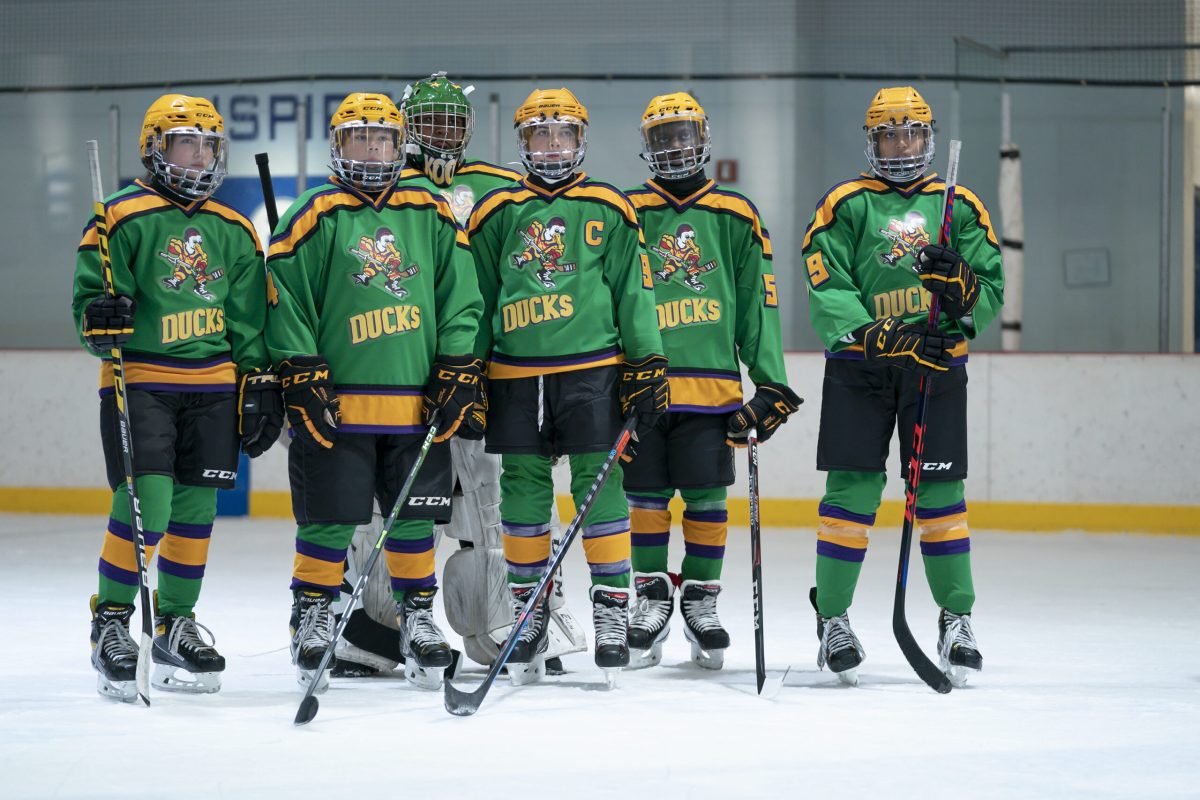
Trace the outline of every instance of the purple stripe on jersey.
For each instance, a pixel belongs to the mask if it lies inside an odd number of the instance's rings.
[[[295,553],[308,557],[332,563],[341,563],[345,560],[346,548],[332,548],[308,542],[298,537],[295,540]]]
[[[289,221],[287,228],[282,232],[272,237],[270,243],[272,244],[287,237],[290,233],[295,224],[313,205],[318,198],[337,193],[341,193],[345,190],[339,187],[332,187],[332,188],[316,193],[310,197],[303,207],[296,212]]]
[[[668,498],[651,497],[632,494],[627,494],[627,499],[631,507],[655,510],[664,510],[668,508],[669,502]]]
[[[607,350],[585,355],[546,359],[526,359],[508,356],[498,353],[492,353],[490,360],[495,363],[514,366],[542,367],[563,366],[586,363],[611,357],[616,355],[620,352],[619,348],[612,348]]]
[[[179,359],[157,359],[150,357],[132,356],[125,358],[125,364],[146,364],[184,369],[198,369],[207,368],[233,362],[231,357],[227,354],[204,361],[190,361]]]
[[[970,541],[969,537],[963,537],[965,538],[939,542],[928,542],[922,541],[920,545],[923,556],[944,556],[970,552]]]
[[[684,369],[677,370],[668,368],[667,373],[668,377],[685,377],[704,378],[716,380],[723,380],[736,381],[740,384],[741,380],[740,375],[733,373],[719,373],[715,371],[704,372],[696,371],[691,371]]]
[[[138,585],[138,577],[136,572],[128,571],[113,565],[101,558],[99,561],[98,568],[99,573],[106,578],[125,585],[134,586]]]
[[[736,403],[720,406],[704,406],[670,403],[669,408],[669,412],[684,412],[706,414],[716,414],[733,412],[742,408],[742,403]]]
[[[860,361],[865,360],[865,356],[862,351],[842,350],[844,351],[833,352],[826,350],[824,355],[826,359],[849,360],[856,360]]]
[[[369,388],[334,386],[338,394],[357,395],[413,396],[419,396],[423,394],[422,390],[418,388],[401,388],[371,387]]]
[[[874,513],[870,514],[858,514],[841,508],[833,504],[821,503],[818,509],[819,516],[834,518],[857,523],[869,527],[875,524],[876,516]]]
[[[648,547],[667,546],[669,541],[670,531],[666,532],[660,532],[644,533],[636,532],[631,534],[631,543],[633,547]]]
[[[435,575],[431,574],[421,578],[402,578],[390,577],[391,587],[393,591],[402,591],[428,589],[436,587],[437,584]]]
[[[728,520],[728,514],[727,510],[691,511],[685,509],[683,516],[684,520],[690,520],[700,522],[713,522],[726,523]]]
[[[846,562],[859,563],[863,562],[865,558],[866,548],[859,549],[847,547],[827,541],[818,540],[817,545],[817,555],[827,557]]]
[[[704,545],[685,541],[685,555],[695,557],[710,559],[723,559],[726,546],[720,545]]]
[[[158,558],[158,568],[160,572],[179,578],[198,580],[203,578],[205,570],[205,565],[194,566],[182,564],[165,558],[160,554]]]
[[[205,524],[193,524],[171,521],[167,527],[167,533],[179,537],[193,539],[203,539],[210,538],[213,527],[213,523]]]
[[[399,426],[348,424],[343,422],[338,428],[338,433],[359,434],[379,434],[383,435],[394,434],[423,434],[428,431],[428,427],[417,425]]]
[[[143,391],[152,391],[170,393],[233,393],[236,389],[236,383],[212,384],[157,383],[153,382],[137,382],[129,381],[126,385],[130,388],[137,388]]]
[[[619,520],[594,524],[583,528],[583,537],[586,539],[603,537],[628,532],[630,529],[630,523],[628,518],[624,518]]]
[[[965,500],[949,506],[940,508],[925,509],[918,507],[916,511],[917,520],[924,520],[933,519],[967,512]]]
[[[413,540],[393,539],[387,539],[383,548],[388,552],[394,553],[417,554],[424,553],[434,549],[434,538],[431,536]]]

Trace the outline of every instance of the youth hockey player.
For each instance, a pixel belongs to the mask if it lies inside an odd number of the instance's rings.
[[[267,302],[262,250],[250,221],[211,196],[226,175],[227,145],[222,118],[208,99],[168,93],[151,104],[144,117],[139,144],[146,176],[106,199],[104,206],[116,297],[103,293],[96,223],[89,221],[77,253],[72,308],[82,341],[92,353],[101,357],[100,426],[109,484],[115,492],[100,558],[98,594],[92,596],[92,659],[101,695],[129,702],[136,700],[135,674],[139,648],[127,631],[139,586],[120,444],[110,350],[123,347],[136,488],[143,520],[147,564],[158,549],[158,589],[155,594],[154,685],[167,691],[218,692],[225,662],[195,617],[216,510],[216,490],[235,485],[239,444],[253,458],[268,449],[281,431],[283,410],[262,337]]]
[[[576,172],[586,153],[587,110],[568,89],[533,91],[514,115],[520,158],[530,173],[516,186],[494,190],[477,204],[468,226],[485,309],[475,353],[488,357],[490,421],[486,450],[502,455],[501,502],[504,550],[515,609],[522,608],[547,565],[551,551],[552,459],[565,455],[570,460],[572,493],[579,505],[609,452],[624,416],[637,415],[640,435],[666,410],[669,399],[662,345],[654,317],[652,286],[635,211],[621,191]],[[622,492],[619,466],[597,497],[581,534],[591,572],[596,664],[607,671],[628,665],[627,633],[630,557],[628,506]],[[544,601],[526,625],[507,665],[515,684],[536,680],[543,674],[547,627]]]
[[[979,335],[1000,311],[1003,286],[1001,255],[987,209],[976,194],[961,184],[956,188],[950,237],[945,246],[936,245],[945,182],[927,171],[934,157],[933,119],[928,104],[912,86],[880,89],[866,110],[866,156],[872,172],[835,186],[820,200],[802,243],[809,285],[811,321],[827,350],[816,467],[828,473],[819,513],[816,584],[812,599],[818,616],[819,666],[827,665],[845,682],[854,684],[865,652],[850,627],[847,615],[885,482],[885,460],[898,417],[902,478],[909,462],[919,375],[932,375],[932,415],[928,421],[917,511],[921,548],[928,582],[939,607],[939,652],[942,668],[957,686],[983,664],[970,622],[974,599],[964,487],[967,470],[966,369],[967,341]],[[936,333],[927,333],[926,320],[931,291],[941,296],[941,319]]]
[[[658,325],[669,362],[670,410],[638,441],[636,455],[623,471],[631,513],[633,566],[637,603],[628,634],[636,667],[659,664],[673,609],[676,586],[681,590],[680,607],[693,659],[703,668],[720,669],[729,640],[716,611],[727,531],[726,487],[734,482],[733,446],[743,447],[752,426],[764,443],[803,401],[786,385],[775,279],[771,267],[771,241],[754,205],[747,198],[708,179],[704,171],[711,145],[707,115],[692,95],[682,92],[652,98],[641,119],[642,157],[656,177],[626,193],[637,210],[647,244],[657,303]],[[685,555],[679,575],[668,573],[667,553],[672,521],[668,503],[677,490],[683,495]],[[743,405],[739,358],[756,386],[755,397]]]
[[[314,675],[334,627],[331,604],[343,581],[343,563],[355,526],[370,522],[374,499],[389,513],[435,415],[440,414],[440,430],[385,546],[408,680],[423,688],[437,689],[452,652],[433,619],[432,604],[436,593],[432,525],[449,517],[451,488],[448,439],[460,432],[482,433],[484,420],[476,402],[482,362],[470,355],[479,322],[480,300],[465,237],[442,198],[422,187],[396,185],[402,166],[403,118],[391,100],[380,93],[351,93],[330,120],[331,179],[301,196],[279,221],[268,256],[271,301],[266,330],[267,346],[278,367],[288,419],[295,438],[289,450],[289,471],[298,530],[293,578],[292,651],[301,685],[316,679],[321,689],[328,676]]]

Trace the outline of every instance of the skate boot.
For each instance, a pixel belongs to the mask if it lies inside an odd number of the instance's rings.
[[[538,279],[546,289],[553,289],[557,287],[553,279],[553,271],[549,269],[540,269],[536,274]]]
[[[92,649],[91,662],[97,673],[97,691],[101,696],[123,702],[133,703],[137,700],[136,676],[139,648],[129,631],[130,620],[135,611],[133,604],[98,603],[98,596],[92,594],[90,604],[93,618],[90,638]]]
[[[177,290],[181,287],[182,279],[171,277],[167,277],[162,279],[164,287]]]
[[[618,671],[630,664],[630,651],[628,643],[630,589],[593,584],[589,593],[593,603],[593,619],[595,631],[595,662],[604,672],[607,683],[610,689],[615,686]]]
[[[206,301],[211,301],[215,299],[215,296],[201,285],[199,284],[194,287],[193,292],[195,294],[202,299]]]
[[[658,279],[661,282],[665,283],[669,281],[672,273],[664,270],[654,272],[654,277]]]
[[[684,279],[684,284],[696,292],[702,292],[706,289],[706,285],[702,282],[694,275],[688,274]]]
[[[865,651],[850,626],[847,614],[829,618],[822,617],[817,610],[817,635],[820,643],[817,660],[818,668],[824,668],[827,664],[843,683],[853,686],[858,685],[857,668],[865,658]],[[816,587],[810,589],[810,601],[816,610]]]
[[[545,597],[535,605],[508,659],[506,665],[512,685],[523,685],[541,680],[545,673],[545,655],[548,646],[547,631],[547,601]],[[522,611],[534,591],[536,584],[510,584],[514,610],[514,626],[520,618]]]
[[[373,275],[369,275],[365,273],[359,273],[352,276],[352,279],[359,285],[368,285]]]
[[[213,638],[211,630],[195,621],[194,614],[184,616],[163,614],[156,615],[152,654],[155,670],[152,676],[152,684],[161,690],[185,693],[215,693],[221,689],[220,673],[225,670],[225,659],[215,649],[212,641],[206,641],[199,632],[204,631],[209,639]],[[178,675],[179,669],[192,676]],[[154,604],[157,611],[157,593]]]
[[[730,637],[717,616],[716,605],[722,586],[720,580],[704,581],[687,580],[682,583],[680,607],[685,623],[685,636],[691,644],[691,658],[701,668],[716,670],[723,668],[724,650],[730,646]]]
[[[631,669],[638,669],[659,665],[662,657],[662,645],[670,631],[669,621],[674,609],[674,598],[675,584],[671,576],[665,573],[634,573],[634,584],[636,592],[635,606],[629,623],[628,642],[631,652]]]
[[[982,657],[978,650],[971,625],[970,613],[959,615],[942,609],[939,616],[939,642],[938,647],[941,668],[956,689],[965,685],[971,672],[982,671]]]
[[[445,668],[452,664],[452,650],[433,619],[432,604],[438,589],[408,590],[403,602],[397,604],[397,620],[400,625],[400,647],[405,660],[405,675],[408,681],[419,688],[434,690],[441,688]]]
[[[330,643],[335,625],[334,615],[331,608],[332,596],[327,593],[311,589],[295,590],[290,623],[292,660],[297,669],[297,682],[305,689],[312,681],[317,683],[314,693],[320,693],[328,688],[328,672],[317,675],[315,673]]]

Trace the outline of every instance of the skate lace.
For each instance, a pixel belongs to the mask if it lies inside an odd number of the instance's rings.
[[[214,650],[215,638],[210,629],[189,617],[178,617],[172,629],[169,639],[168,646],[174,652],[186,652],[194,654],[204,650]],[[210,641],[206,641],[199,631],[203,630]]]
[[[684,616],[691,628],[698,632],[704,632],[722,627],[716,612],[717,596],[706,592],[698,597],[685,597],[681,602],[681,608]]]
[[[298,634],[301,645],[305,647],[327,645],[332,637],[332,632],[334,621],[333,615],[328,605],[317,603],[313,603],[302,610]]]
[[[630,626],[649,631],[658,631],[665,625],[670,616],[672,605],[671,600],[658,600],[646,597],[639,597],[633,616],[630,622]]]
[[[966,615],[955,615],[946,611],[946,628],[942,638],[941,655],[947,659],[953,647],[957,645],[973,649],[978,649],[973,633],[970,617]]]
[[[445,643],[444,637],[434,621],[432,610],[426,609],[408,610],[405,621],[410,643],[417,646],[432,645],[440,645]]]
[[[624,645],[627,640],[627,627],[628,623],[627,608],[623,606],[611,606],[600,604],[594,604],[593,620],[595,629],[595,642],[597,648],[607,645]]]
[[[529,643],[536,640],[544,626],[544,614],[545,602],[539,602],[531,612],[527,621],[518,638],[518,642]],[[524,606],[523,602],[514,609],[514,625],[516,623]]]
[[[136,656],[138,652],[138,646],[132,637],[126,624],[120,620],[114,620],[108,622],[102,630],[99,639],[98,646],[108,659],[115,661],[127,656]]]
[[[830,618],[825,621],[824,635],[820,654],[822,663],[829,655],[847,649],[855,649],[862,653],[862,647],[858,639],[850,628],[847,616],[844,615]]]

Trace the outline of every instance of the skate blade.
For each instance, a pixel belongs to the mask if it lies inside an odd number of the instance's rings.
[[[538,655],[533,662],[525,663],[516,663],[510,662],[506,664],[511,685],[515,686],[528,685],[539,681],[545,676],[545,668],[544,657]]]
[[[444,667],[433,667],[423,668],[412,663],[411,658],[405,665],[405,675],[407,682],[419,689],[431,691],[441,690],[445,671]]]
[[[296,667],[296,679],[299,686],[306,691],[314,679],[315,670],[306,670]],[[325,670],[317,680],[317,684],[313,691],[313,694],[320,694],[326,692],[329,686],[329,671]]]
[[[696,642],[691,642],[691,657],[694,663],[701,668],[712,670],[718,670],[722,669],[724,660],[724,649],[703,650]]]
[[[164,664],[156,664],[152,679],[152,687],[164,691],[191,694],[209,694],[218,692],[221,687],[221,672],[193,673],[183,668]]]
[[[856,667],[835,673],[837,676],[840,682],[846,685],[857,687],[859,682],[858,671]]]
[[[661,642],[656,642],[647,650],[632,649],[629,668],[635,670],[648,668],[656,666],[661,663],[662,657],[662,646]]]
[[[622,668],[604,668],[602,670],[606,684],[606,688],[610,691],[617,688],[617,680]]]
[[[974,673],[980,672],[968,667],[957,665],[953,665],[943,662],[942,667],[942,671],[947,677],[954,688],[963,688],[967,683],[970,676]]]
[[[135,680],[121,681],[111,681],[98,673],[97,678],[97,692],[104,698],[118,702],[134,703],[139,699]]]

